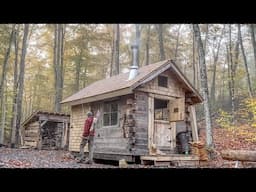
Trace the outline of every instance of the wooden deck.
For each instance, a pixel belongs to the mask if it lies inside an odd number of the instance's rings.
[[[160,155],[154,156],[141,156],[141,163],[145,165],[152,164],[150,165],[159,166],[164,166],[187,167],[198,167],[199,165],[199,157],[194,155],[189,155],[175,154],[171,154],[167,156],[158,156]]]

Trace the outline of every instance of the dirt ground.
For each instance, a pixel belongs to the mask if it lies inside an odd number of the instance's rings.
[[[13,149],[4,147],[0,147],[0,168],[96,168],[105,169],[119,168],[117,161],[115,164],[111,164],[104,162],[97,162],[91,165],[81,163],[77,163],[74,155],[67,151],[55,150],[45,150],[23,149]],[[222,128],[215,127],[213,130],[213,137],[215,148],[215,150],[212,161],[200,161],[199,166],[194,168],[256,168],[256,162],[244,162],[223,160],[219,152],[224,149],[251,150],[256,150],[256,141],[248,140],[249,135],[256,135],[256,130],[248,126],[244,126],[240,128],[232,131]],[[128,164],[127,168],[154,168],[152,165]],[[199,124],[200,132],[199,136],[201,141],[205,142],[205,130],[203,124]],[[173,166],[166,167],[166,166],[162,168],[177,168]],[[251,134],[244,134],[249,133]]]

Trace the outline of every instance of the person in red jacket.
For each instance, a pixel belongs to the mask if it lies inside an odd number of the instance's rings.
[[[85,120],[83,134],[82,133],[82,138],[80,146],[80,157],[78,161],[78,162],[82,162],[84,158],[84,148],[88,142],[89,156],[89,160],[88,160],[84,163],[91,164],[93,163],[93,146],[94,140],[95,128],[96,118],[93,117],[93,113],[92,112],[88,112],[87,115],[87,119]]]

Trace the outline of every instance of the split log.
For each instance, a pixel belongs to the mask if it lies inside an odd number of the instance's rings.
[[[230,160],[247,161],[256,161],[256,151],[240,150],[222,150],[221,153],[222,158],[225,159]]]

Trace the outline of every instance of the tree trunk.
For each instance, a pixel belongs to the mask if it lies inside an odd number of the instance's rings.
[[[64,72],[65,74],[64,68],[65,70],[64,63],[64,47],[65,31],[65,24],[61,24],[60,35],[60,67],[61,65],[60,74],[60,90],[59,105],[60,107],[59,112],[61,112],[61,105],[60,103],[63,97],[63,93],[64,79]]]
[[[176,61],[178,53],[179,42],[180,30],[182,26],[182,24],[180,24],[177,31],[176,43],[175,52],[174,58],[175,60]]]
[[[18,81],[18,65],[19,47],[19,29],[20,25],[19,24],[15,32],[14,40],[15,58],[14,65],[13,86],[13,98],[12,111],[11,128],[11,147],[14,147],[15,143],[16,124],[17,114],[17,99]]]
[[[193,63],[192,62],[193,71],[193,84],[196,89],[198,89],[197,78],[196,68],[195,55],[195,39],[194,32],[192,29],[192,45],[193,49],[192,51],[192,55],[193,59],[192,57]]]
[[[254,58],[255,68],[256,70],[256,43],[255,36],[254,25],[256,24],[250,24],[251,32],[251,40],[253,48],[254,54]]]
[[[163,24],[159,24],[157,25],[158,33],[159,48],[160,54],[160,60],[165,60],[165,53],[164,49],[163,34]]]
[[[238,66],[239,52],[239,34],[236,36],[238,36],[235,47],[235,52],[234,67],[234,75],[235,77],[237,66]]]
[[[240,24],[236,25],[238,26],[239,39],[240,41],[241,51],[243,56],[245,68],[247,78],[248,88],[248,92],[250,97],[254,96],[253,95],[252,88],[251,84],[249,71],[248,68],[247,60],[244,49],[243,44],[242,36],[241,33]]]
[[[230,69],[230,88],[231,104],[231,112],[232,110],[231,118],[231,122],[234,126],[235,122],[235,102],[234,87],[235,87],[234,82],[235,84],[234,77],[235,77],[234,68],[232,50],[232,42],[231,33],[232,29],[231,28],[231,23],[229,26],[229,53]]]
[[[217,49],[216,54],[213,48],[213,52],[214,57],[213,70],[213,75],[212,82],[211,91],[211,95],[210,97],[212,102],[212,106],[214,106],[216,100],[215,95],[216,78],[216,70],[218,59],[221,42],[224,34],[225,29],[225,25],[224,24],[222,31],[221,36],[217,45]]]
[[[256,161],[256,151],[240,150],[222,150],[221,153],[222,158],[224,159],[231,160],[248,161]]]
[[[3,125],[6,123],[2,121],[5,121],[5,102],[3,102],[4,100],[4,88],[6,76],[7,73],[6,68],[7,70],[8,61],[10,56],[11,46],[13,41],[15,28],[15,23],[14,25],[13,23],[12,28],[10,35],[8,49],[7,47],[6,53],[4,59],[2,70],[2,74],[0,84],[0,102],[2,118],[1,118],[2,120],[0,132],[0,144],[4,144],[4,130],[5,126]]]
[[[136,30],[136,44],[138,45],[137,58],[137,64],[139,68],[140,65],[140,32],[141,26],[139,24],[135,24]]]
[[[63,24],[55,24],[55,28],[54,47],[54,66],[55,84],[55,93],[56,91],[55,98],[55,106],[54,111],[57,112],[61,112],[61,105],[60,103],[62,99],[63,87],[63,78],[64,68],[63,63],[64,45],[64,28]]]
[[[29,24],[24,24],[24,32],[21,53],[20,66],[19,83],[17,97],[17,116],[16,127],[15,140],[15,144],[18,145],[19,143],[19,133],[21,125],[22,111],[22,102],[24,86],[24,82],[25,66],[25,62],[27,47],[27,40],[29,29]]]
[[[149,45],[150,41],[150,26],[152,25],[148,24],[147,32],[147,36],[145,46],[145,59],[146,57],[145,61],[145,65],[149,65],[149,49],[150,43]]]
[[[115,24],[114,27],[114,49],[113,47],[114,52],[113,53],[113,57],[114,63],[112,67],[113,67],[113,70],[112,75],[116,75],[119,74],[119,51],[120,37],[119,24]]]
[[[197,42],[199,58],[200,73],[201,81],[201,88],[204,101],[204,108],[206,124],[206,142],[208,147],[211,148],[213,147],[212,128],[210,111],[209,98],[207,79],[207,73],[205,59],[205,55],[202,41],[200,32],[199,25],[197,24],[193,24],[193,27],[195,38]]]
[[[205,24],[206,26],[205,38],[204,40],[203,47],[206,55],[206,49],[208,37],[209,29],[209,24]]]
[[[75,87],[74,92],[80,91],[79,90],[80,84],[79,86],[80,78],[81,64],[83,52],[83,49],[81,48],[78,60],[76,63],[76,70],[75,83]]]
[[[4,144],[5,142],[5,136],[4,138],[5,134],[5,126],[6,122],[5,124],[6,118],[6,104],[5,104],[7,100],[7,95],[5,98],[4,95],[4,94],[2,95],[4,98],[1,100],[4,101],[1,106],[2,110],[1,108],[1,136],[0,140],[1,140],[0,144]],[[4,87],[6,87],[5,85]]]

